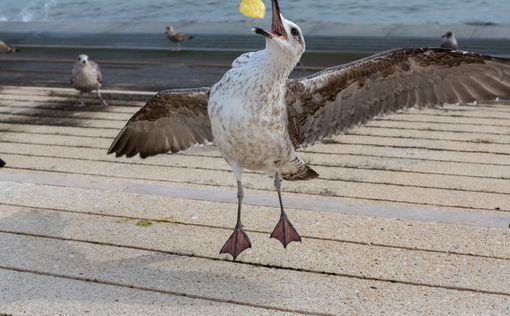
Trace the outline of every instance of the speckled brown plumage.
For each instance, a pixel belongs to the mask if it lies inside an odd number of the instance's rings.
[[[5,42],[1,41],[0,42],[0,53],[15,53],[16,51],[17,50],[13,47],[6,44]]]
[[[375,116],[411,107],[436,107],[446,103],[453,104],[460,103],[493,101],[497,98],[510,98],[510,60],[470,53],[440,49],[420,49],[399,49],[385,52],[348,64],[331,68],[305,78],[292,81],[287,85],[299,85],[303,87],[299,92],[289,92],[286,97],[289,115],[289,132],[294,144],[309,145],[347,130],[357,125],[363,124]]]
[[[187,149],[195,144],[204,144],[213,140],[207,111],[208,95],[209,88],[173,90],[159,92],[156,96],[149,99],[144,107],[134,114],[116,138],[108,150],[108,154],[114,153],[118,156],[134,157],[137,153],[143,158],[171,151],[176,152]]]

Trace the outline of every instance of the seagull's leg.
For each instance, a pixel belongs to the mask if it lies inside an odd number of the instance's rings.
[[[243,229],[241,222],[241,210],[242,202],[244,195],[241,180],[241,173],[239,168],[234,164],[232,168],[237,179],[237,193],[238,203],[237,222],[234,231],[230,237],[226,242],[220,251],[220,254],[232,254],[234,261],[240,253],[249,248],[251,248],[251,243],[247,235]]]
[[[300,236],[291,223],[288,219],[283,207],[282,199],[281,194],[281,177],[279,172],[276,172],[274,183],[275,187],[277,191],[281,210],[280,219],[278,223],[274,229],[270,237],[279,240],[283,245],[286,248],[289,243],[293,241],[297,241],[301,242]]]
[[[179,41],[177,44],[177,50],[178,52],[182,50],[181,49],[180,45],[181,45]]]
[[[108,106],[108,104],[102,97],[98,88],[96,91],[97,92],[97,96],[98,96],[102,103],[103,108],[104,107]]]
[[[80,92],[81,104],[80,106],[83,107],[84,105],[84,103],[83,92]]]

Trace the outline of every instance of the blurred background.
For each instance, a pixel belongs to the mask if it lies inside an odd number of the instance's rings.
[[[0,39],[18,48],[20,53],[0,56],[0,84],[64,85],[68,83],[64,75],[79,54],[85,53],[102,65],[106,88],[152,90],[187,87],[209,86],[218,80],[240,53],[264,48],[264,41],[249,31],[253,26],[270,27],[270,14],[263,20],[251,19],[239,14],[239,0],[193,0],[140,1],[128,0],[1,0],[0,5]],[[284,15],[301,26],[305,35],[307,50],[300,65],[291,76],[305,76],[326,67],[341,64],[385,50],[402,47],[438,47],[441,43],[441,35],[453,31],[459,42],[459,49],[507,57],[510,51],[510,0],[439,1],[397,0],[389,1],[369,0],[363,1],[341,0],[310,1],[306,0],[280,0]],[[171,24],[178,30],[194,36],[193,40],[182,42],[182,51],[177,51],[175,44],[169,41],[165,33],[165,26]],[[270,1],[266,1],[266,6],[270,11]]]
[[[296,22],[338,22],[359,24],[376,23],[427,24],[431,23],[444,24],[500,24],[509,22],[510,2],[506,0],[457,0],[443,1],[393,0],[389,1],[373,0],[358,1],[352,0],[325,0],[319,1],[294,0],[281,2],[286,14]],[[76,20],[87,21],[117,21],[204,22],[230,22],[247,21],[250,20],[237,12],[238,1],[211,0],[207,1],[185,0],[146,0],[142,1],[128,0],[87,0],[2,0],[0,16],[0,21],[50,22]]]

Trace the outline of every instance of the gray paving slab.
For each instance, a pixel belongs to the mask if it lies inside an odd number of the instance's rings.
[[[458,177],[458,179],[471,178],[477,179],[482,183],[493,183],[486,180],[499,180],[495,183],[509,179],[510,166],[505,166],[485,164],[449,162],[443,161],[438,162],[423,160],[399,158],[381,158],[351,155],[336,155],[333,160],[331,155],[319,154],[304,154],[304,159],[313,165],[325,168],[333,168],[337,170],[350,169],[366,171],[374,171],[374,175],[379,171],[403,173],[414,173],[432,176],[442,175]],[[154,157],[149,160],[143,160],[139,158],[127,159],[114,159],[113,157],[104,155],[105,149],[73,148],[50,145],[41,145],[0,142],[0,152],[4,154],[15,154],[29,156],[35,158],[40,156],[45,157],[62,157],[87,160],[106,161],[131,165],[143,164],[192,168],[210,168],[228,171],[228,167],[222,158],[217,156],[201,156],[199,151],[195,154],[177,155],[166,155]],[[438,181],[439,177],[427,184],[439,187],[443,184]],[[505,182],[497,190],[506,190]],[[414,177],[408,177],[408,181],[414,181]],[[459,181],[458,185],[462,187],[463,183]],[[391,176],[387,181],[394,181]]]
[[[0,313],[19,315],[134,315],[201,315],[206,314],[213,315],[237,315],[241,314],[260,315],[292,315],[292,313],[240,305],[226,302],[217,302],[205,299],[196,299],[145,289],[134,289],[122,284],[102,284],[80,277],[74,279],[58,275],[43,275],[36,272],[7,270],[0,267]]]
[[[445,190],[437,188],[383,184],[355,181],[337,181],[333,183],[329,180],[317,179],[312,182],[289,182],[284,185],[284,191],[288,193],[303,194],[308,194],[320,196],[346,197],[370,200],[381,200],[389,202],[400,202],[421,205],[430,205],[485,210],[496,210],[504,212],[510,212],[509,198],[507,194],[490,193],[477,191]],[[234,185],[229,171],[187,169],[184,173],[182,168],[152,166],[148,165],[134,166],[133,170],[125,165],[94,161],[78,161],[56,158],[38,157],[36,166],[33,158],[21,155],[3,154],[3,160],[12,162],[6,168],[17,168],[50,172],[78,174],[129,179],[138,179],[167,182],[177,184],[193,183],[233,189]],[[246,173],[244,179],[244,188],[251,189],[273,191],[272,181],[265,174]],[[322,168],[317,168],[320,172]]]
[[[301,244],[293,244],[284,251],[278,241],[268,238],[269,233],[261,233],[251,232],[249,237],[254,247],[239,257],[239,261],[264,266],[352,277],[361,279],[365,278],[405,284],[413,284],[445,288],[454,288],[477,292],[499,293],[510,296],[507,286],[510,281],[510,275],[502,272],[510,267],[509,260],[422,251],[416,251],[369,245],[363,245],[305,238]],[[56,211],[2,207],[0,226],[0,231],[3,231],[77,240],[147,249],[216,260],[222,245],[232,230],[228,228],[201,227],[169,223],[156,223],[147,227],[138,226],[135,220],[124,222],[95,215],[65,213]],[[249,227],[245,221],[245,227]]]
[[[285,252],[277,242],[266,238],[276,222],[278,207],[271,180],[258,173],[246,173],[246,202],[243,222],[256,247],[242,255],[239,263],[224,262],[217,252],[233,225],[235,202],[233,177],[213,146],[197,148],[176,156],[163,155],[147,160],[115,159],[104,154],[112,139],[128,118],[151,92],[135,92],[134,96],[116,91],[107,91],[115,105],[105,110],[93,107],[75,108],[76,93],[69,89],[0,87],[0,156],[9,163],[0,174],[0,249],[0,272],[39,276],[61,284],[70,281],[84,291],[113,286],[120,291],[127,289],[150,297],[155,293],[168,296],[194,295],[186,311],[202,311],[203,305],[218,313],[224,310],[231,312],[258,307],[257,311],[280,311],[343,314],[364,313],[503,314],[510,309],[507,270],[510,257],[508,192],[510,108],[504,105],[449,106],[442,110],[401,112],[369,123],[369,128],[357,129],[330,142],[306,149],[303,155],[322,175],[322,179],[300,184],[286,183],[284,197],[289,215],[304,239],[302,245],[294,244]],[[166,60],[162,53],[153,53],[145,65],[135,63],[137,53],[128,53],[125,60],[113,61],[112,55],[104,54],[111,62],[110,67],[154,67]],[[76,303],[72,298],[62,304],[76,311],[95,305],[122,311],[123,304],[82,300]],[[41,60],[37,67],[45,71],[60,63],[53,74],[66,73],[66,51],[50,60]],[[9,61],[9,71],[29,70],[38,50],[33,50],[25,61]],[[186,51],[185,57],[171,57],[187,63],[201,55]],[[132,305],[143,310],[149,308],[141,298]],[[10,307],[19,309],[20,301],[12,299]],[[215,64],[214,70],[226,69],[227,64]],[[228,54],[214,57],[216,61],[229,59]],[[32,306],[48,306],[36,301]]]
[[[333,240],[358,244],[386,246],[396,248],[429,250],[434,252],[452,253],[510,259],[510,248],[503,245],[510,243],[510,231],[506,227],[496,228],[411,220],[383,217],[382,208],[374,216],[349,214],[338,211],[317,210],[313,211],[293,208],[289,206],[287,210],[304,238]],[[52,185],[6,182],[0,182],[1,201],[6,204],[1,209],[21,207],[46,208],[63,212],[80,213],[106,216],[121,222],[126,219],[144,219],[155,222],[181,223],[185,224],[230,229],[234,222],[235,192],[230,193],[231,199],[227,201],[217,201],[193,199],[163,195],[120,192],[98,186],[93,188],[57,187]],[[245,204],[243,218],[249,231],[270,233],[275,226],[275,216],[279,210],[278,206],[266,206],[254,202]],[[351,202],[350,208],[361,207],[360,203]],[[455,216],[457,222],[463,217]],[[33,199],[25,199],[28,194]]]
[[[308,210],[324,211],[373,216],[378,216],[419,220],[480,226],[499,227],[508,227],[508,213],[503,211],[486,212],[465,210],[446,210],[435,208],[428,208],[388,206],[384,207],[380,204],[368,204],[350,203],[341,199],[332,199],[286,194],[285,201],[287,207]],[[94,177],[72,176],[49,176],[45,174],[37,175],[33,173],[18,174],[4,173],[0,177],[3,181],[23,183],[44,184],[56,186],[67,186],[90,189],[104,189],[143,194],[148,194],[198,200],[211,200],[221,202],[234,202],[235,198],[232,193],[222,191],[186,186],[182,184],[172,185],[168,183],[161,185],[146,183],[139,183],[122,180],[112,180],[102,181],[98,184]],[[250,204],[268,206],[278,206],[273,194],[259,192],[259,194],[253,194],[245,197],[245,203]]]
[[[433,312],[460,313],[483,313],[504,314],[508,309],[508,296],[398,284],[368,280],[356,280],[344,277],[306,273],[298,271],[286,271],[242,264],[165,254],[144,250],[137,250],[78,242],[62,241],[41,238],[4,235],[0,241],[3,248],[8,250],[10,255],[6,257],[6,251],[0,253],[0,264],[20,268],[74,277],[78,277],[82,274],[95,279],[132,285],[149,287],[158,290],[171,291],[219,299],[225,299],[237,302],[283,308],[315,313],[346,314],[359,312],[368,313],[389,313],[397,311],[401,313]]]

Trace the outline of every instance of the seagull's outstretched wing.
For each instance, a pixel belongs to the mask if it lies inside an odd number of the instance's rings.
[[[138,154],[143,158],[171,151],[173,153],[187,149],[197,144],[204,144],[213,140],[207,109],[209,88],[199,88],[195,89],[167,90],[160,92],[155,96],[149,99],[144,107],[137,112],[120,132],[108,150],[108,154],[115,153],[117,157],[122,156],[132,157]]]
[[[493,101],[499,98],[510,99],[510,59],[499,58],[463,52],[440,49],[397,49],[372,56],[349,64],[327,69],[309,77],[296,80],[289,80],[286,99],[289,118],[289,133],[296,147],[312,144],[323,139],[340,133],[358,125],[363,124],[375,116],[411,107],[434,107],[446,104]]]

